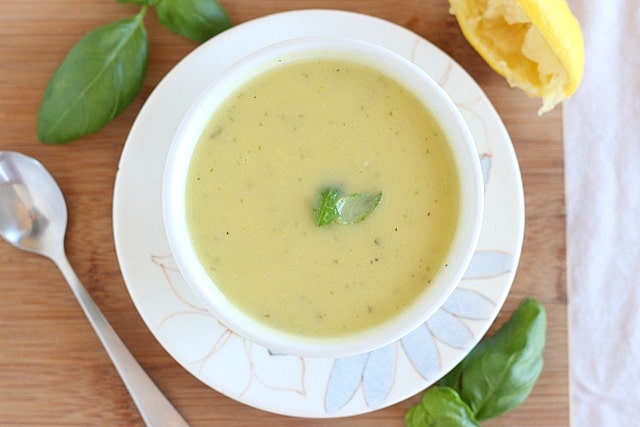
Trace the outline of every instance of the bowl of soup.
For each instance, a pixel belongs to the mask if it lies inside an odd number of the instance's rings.
[[[439,309],[461,280],[477,244],[483,213],[483,184],[479,160],[471,135],[457,108],[438,84],[412,62],[382,47],[358,40],[324,37],[307,37],[278,43],[244,57],[211,82],[183,118],[170,147],[163,180],[163,214],[167,236],[175,261],[191,290],[220,322],[242,337],[278,353],[312,357],[340,357],[362,353],[387,345],[411,332]]]

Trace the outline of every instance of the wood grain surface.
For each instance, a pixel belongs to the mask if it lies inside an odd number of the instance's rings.
[[[0,150],[20,151],[39,159],[53,174],[65,194],[70,214],[66,244],[69,260],[106,317],[147,372],[193,426],[227,425],[340,426],[402,426],[405,411],[420,398],[420,394],[386,409],[345,419],[311,420],[279,416],[242,405],[209,388],[180,367],[156,341],[139,316],[127,292],[118,264],[112,232],[112,202],[115,174],[127,134],[141,106],[163,76],[197,45],[161,27],[152,12],[145,17],[150,43],[148,71],[142,91],[130,107],[100,132],[64,146],[49,146],[39,143],[36,136],[37,111],[44,89],[52,73],[74,43],[91,28],[135,14],[138,7],[109,0],[82,1],[78,0],[0,0]],[[538,118],[536,113],[539,103],[512,89],[484,63],[463,38],[445,0],[221,0],[235,24],[278,11],[306,8],[344,9],[382,17],[418,33],[449,54],[469,72],[487,94],[501,116],[513,140],[523,174],[526,204],[526,231],[520,267],[508,299],[491,331],[504,322],[523,298],[531,295],[544,302],[548,311],[548,336],[544,370],[533,392],[520,408],[482,425],[489,426],[568,426],[567,304],[565,254],[565,226],[561,108]],[[123,384],[56,267],[46,259],[19,251],[0,241],[0,425],[143,425]]]

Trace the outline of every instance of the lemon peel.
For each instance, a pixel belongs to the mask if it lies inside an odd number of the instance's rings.
[[[489,66],[505,78],[510,86],[520,88],[529,96],[541,98],[543,103],[537,114],[542,114],[551,110],[559,103],[571,96],[578,88],[584,72],[584,41],[579,23],[564,0],[449,0],[450,11],[456,18],[463,34],[472,47],[482,56]]]

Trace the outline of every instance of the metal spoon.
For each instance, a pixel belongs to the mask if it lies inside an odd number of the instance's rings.
[[[60,269],[107,352],[131,395],[145,423],[150,426],[188,426],[186,422],[143,370],[118,336],[75,274],[66,256],[64,248],[64,239],[67,223],[67,212],[63,194],[53,178],[40,162],[34,159],[19,153],[11,152],[0,152],[0,235],[15,247],[50,258]]]

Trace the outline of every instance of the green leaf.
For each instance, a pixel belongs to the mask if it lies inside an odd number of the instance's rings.
[[[470,354],[439,383],[456,389],[464,401],[468,403],[477,420],[481,421],[498,416],[518,406],[527,398],[534,386],[542,370],[543,364],[543,354],[546,338],[546,313],[543,305],[533,298],[524,300],[508,321],[492,336],[484,340],[474,348]]]
[[[326,187],[319,193],[314,206],[314,220],[317,226],[324,226],[330,224],[336,220],[339,214],[336,205],[340,195],[340,190],[336,188]]]
[[[120,21],[99,27],[85,35],[70,51],[53,76],[45,90],[38,117],[38,137],[42,142],[58,144],[65,143],[100,129],[125,109],[133,100],[141,88],[146,69],[148,50],[147,37],[143,22],[146,7],[137,15]]]
[[[379,203],[382,197],[382,192],[370,194],[353,194],[339,199],[336,204],[337,210],[339,214],[336,221],[341,224],[352,224],[360,222],[373,212]]]
[[[155,0],[156,12],[159,21],[167,28],[176,33],[198,42],[202,42],[227,29],[232,25],[224,8],[219,4],[218,0]]]
[[[358,223],[363,220],[372,213],[379,203],[382,197],[382,192],[367,194],[358,193],[342,197],[340,189],[333,187],[326,187],[321,190],[314,205],[314,218],[316,225],[321,226],[329,225],[334,222],[345,225]]]
[[[427,390],[420,402],[413,406],[405,415],[405,425],[408,427],[478,427],[479,425],[475,419],[471,410],[462,400],[456,391],[448,387],[440,386],[434,386]]]

